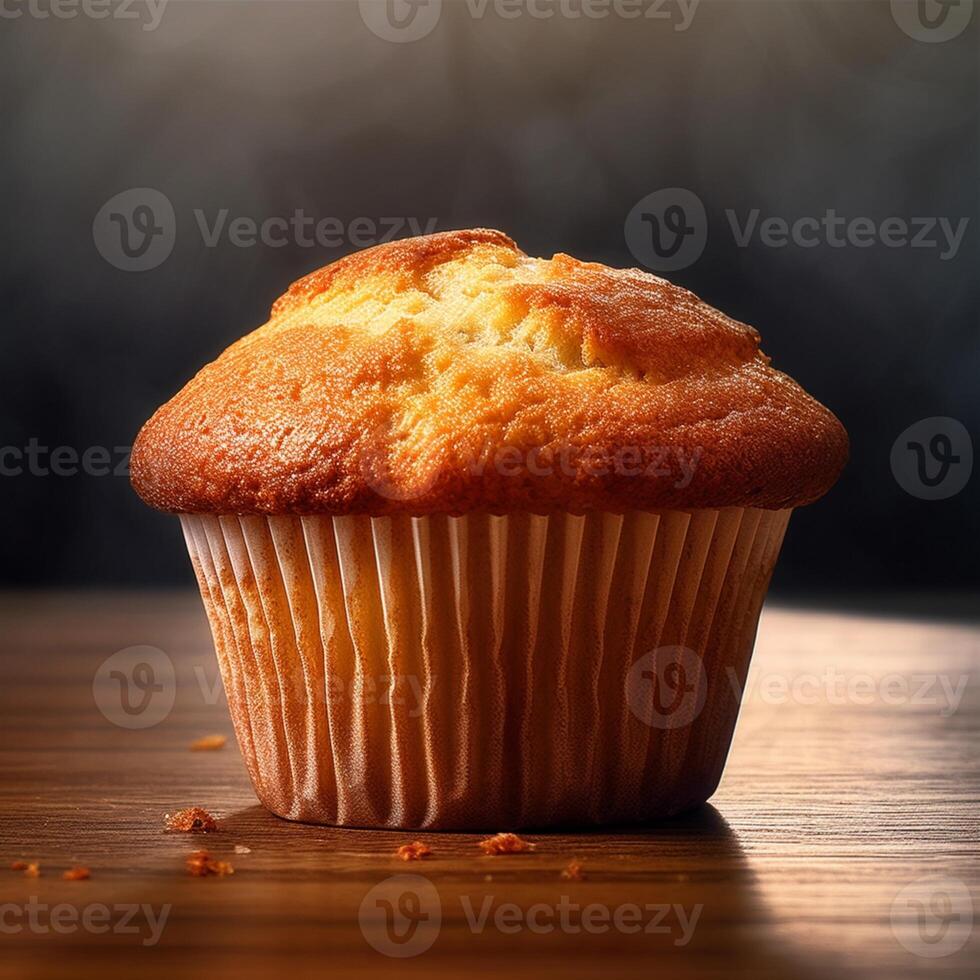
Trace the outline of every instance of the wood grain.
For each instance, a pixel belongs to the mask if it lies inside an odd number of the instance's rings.
[[[960,947],[937,959],[917,955],[915,923],[892,922],[898,892],[924,876],[941,875],[977,895],[980,702],[976,681],[980,636],[976,624],[886,618],[782,608],[766,609],[729,767],[712,806],[668,823],[600,833],[526,835],[538,845],[532,854],[483,857],[474,836],[341,830],[282,822],[257,806],[233,738],[203,611],[196,595],[33,595],[0,596],[0,977],[94,976],[108,971],[149,977],[378,975],[570,976],[827,977],[974,976],[980,951],[961,901],[946,915],[947,933],[931,950]],[[108,655],[134,644],[163,649],[176,668],[176,699],[170,715],[152,728],[127,730],[107,720],[93,699],[93,677]],[[413,958],[390,958],[370,945],[358,909],[371,888],[395,874],[423,875],[438,894],[442,925],[418,927],[431,947]],[[195,803],[222,817],[222,831],[206,837],[163,833],[163,813]],[[125,905],[149,906],[155,921],[169,907],[158,943],[145,945],[151,926],[142,910],[129,923],[138,933],[84,929],[80,918],[102,903],[116,928]],[[235,864],[234,877],[198,879],[184,873],[184,858],[198,845]],[[504,931],[494,917],[509,902],[551,930]],[[668,932],[628,932],[604,921],[625,905]],[[30,928],[30,898],[51,908],[62,904],[60,931]],[[430,843],[434,856],[408,865],[393,857],[396,847],[418,836]],[[219,752],[189,752],[192,740],[219,731],[230,739]],[[17,859],[41,861],[42,877],[30,880],[8,866]],[[92,868],[90,881],[64,882],[60,872],[76,863]],[[563,881],[560,871],[574,858],[583,862],[584,881]],[[491,915],[481,932],[468,923],[488,899]],[[597,906],[583,920],[574,910],[558,920],[564,906]],[[632,927],[631,912],[619,911],[619,924]]]

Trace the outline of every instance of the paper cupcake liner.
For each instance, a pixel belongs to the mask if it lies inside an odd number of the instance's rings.
[[[654,513],[427,517],[181,516],[183,528],[208,615],[238,740],[257,794],[267,808],[288,819],[339,825],[490,830],[639,821],[679,812],[706,800],[717,786],[730,743],[763,600],[790,513],[735,508]]]

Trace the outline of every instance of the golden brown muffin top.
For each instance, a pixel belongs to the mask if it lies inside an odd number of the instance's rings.
[[[806,504],[833,485],[847,457],[847,435],[835,416],[768,363],[755,330],[718,312],[688,291],[643,271],[615,269],[559,254],[549,260],[528,257],[501,232],[476,228],[402,240],[350,255],[299,280],[274,304],[270,319],[205,367],[145,424],[132,451],[132,484],[147,503],[167,511],[219,513],[417,514],[528,510],[538,512],[748,506],[775,509]]]

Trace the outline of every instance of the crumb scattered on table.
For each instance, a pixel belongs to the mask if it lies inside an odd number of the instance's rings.
[[[234,874],[234,868],[229,862],[215,859],[205,850],[198,850],[191,853],[186,859],[186,867],[189,874],[196,877],[215,876],[221,877]]]
[[[583,867],[582,863],[577,860],[573,860],[561,871],[561,877],[563,880],[576,881],[580,881],[584,879]]]
[[[234,853],[239,855],[243,855],[251,853],[251,848],[245,845],[239,844],[234,845]]]
[[[417,840],[411,843],[402,845],[396,850],[396,856],[404,861],[416,860],[420,860],[432,854],[432,850],[428,845],[421,841]]]
[[[222,749],[226,744],[227,740],[226,736],[219,734],[213,734],[202,737],[190,744],[190,751],[214,751]]]
[[[218,829],[217,821],[211,813],[200,807],[190,807],[178,811],[173,814],[165,814],[164,821],[166,830],[181,832],[212,832]]]
[[[514,833],[499,833],[480,842],[479,846],[487,855],[496,855],[522,853],[534,850],[536,845],[523,840]]]
[[[64,880],[71,881],[87,880],[92,876],[89,868],[82,866],[75,866],[70,869],[65,871],[62,876]]]

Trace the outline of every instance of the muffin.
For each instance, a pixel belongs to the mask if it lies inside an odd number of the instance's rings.
[[[132,451],[133,486],[149,505],[179,515],[205,606],[239,743],[259,800],[281,817],[317,823],[400,828],[502,829],[640,821],[674,814],[707,800],[719,781],[732,736],[762,604],[792,508],[817,500],[834,483],[847,457],[847,436],[838,420],[761,354],[758,334],[660,277],[570,258],[531,259],[501,232],[477,228],[396,241],[348,256],[297,281],[273,306],[269,320],[205,367],[143,426]]]

